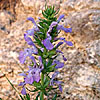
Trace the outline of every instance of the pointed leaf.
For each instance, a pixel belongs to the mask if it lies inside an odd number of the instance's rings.
[[[55,94],[52,100],[56,100],[57,96],[57,94]]]

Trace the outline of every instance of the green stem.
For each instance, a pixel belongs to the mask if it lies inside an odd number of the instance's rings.
[[[41,77],[41,84],[43,87],[44,83],[44,74],[42,72]],[[43,91],[41,91],[40,96],[40,100],[44,100],[44,95]]]

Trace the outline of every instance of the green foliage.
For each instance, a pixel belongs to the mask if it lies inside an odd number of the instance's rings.
[[[42,90],[42,86],[40,82],[36,83],[38,82],[34,81],[33,84],[36,88],[38,90]]]
[[[37,95],[35,100],[39,100],[38,99],[40,95],[40,92],[38,92],[38,95]]]
[[[52,100],[56,100],[57,96],[57,94],[55,94]]]
[[[41,81],[37,83],[35,80],[32,85],[36,88],[34,90],[30,90],[26,88],[28,90],[31,92],[38,92],[38,94],[35,99],[36,100],[38,100],[40,96],[40,100],[44,100],[43,97],[43,95],[49,96],[48,92],[52,90],[52,89],[56,89],[57,88],[52,88],[54,87],[50,86],[50,80],[49,73],[54,71],[55,69],[56,64],[52,65],[54,59],[57,57],[56,48],[55,48],[51,50],[47,50],[43,44],[43,42],[42,44],[43,40],[47,38],[47,32],[50,26],[53,21],[57,21],[57,20],[56,16],[59,11],[60,10],[56,11],[54,8],[54,6],[47,7],[47,5],[44,11],[42,11],[42,14],[45,19],[40,19],[40,23],[39,21],[38,25],[40,32],[35,32],[34,35],[34,43],[36,44],[38,51],[38,55],[42,57],[42,61],[44,68],[42,71],[41,80]],[[11,83],[7,77],[6,78],[13,88],[19,95],[21,99],[22,100],[30,100],[30,96],[29,94],[23,95],[25,96],[20,95],[20,94],[16,89],[12,83]],[[56,27],[58,26],[55,26],[51,32],[50,34],[52,38],[51,43],[54,42],[54,36],[55,38],[58,34]],[[57,95],[56,93],[52,100],[56,100],[57,96]],[[41,48],[45,49],[44,50],[42,53]],[[33,66],[34,65],[33,61],[32,64],[29,66]],[[2,100],[1,98],[0,100]]]
[[[53,72],[55,68],[56,64],[52,65],[48,67],[47,66],[46,72]]]
[[[24,96],[24,100],[30,100],[30,96],[31,95],[27,94]]]
[[[50,82],[50,79],[47,75],[44,80],[44,86],[43,87],[44,89],[47,88]]]
[[[35,39],[36,41],[39,46],[43,47],[42,43],[41,45],[41,40],[44,40],[45,39],[47,35],[46,34],[48,30],[50,25],[53,21],[57,21],[56,15],[57,13],[54,8],[54,6],[52,7],[51,5],[50,7],[46,7],[46,8],[43,12],[42,10],[42,14],[45,19],[39,19],[40,21],[38,26],[40,30],[41,33],[36,32],[35,35],[35,37],[36,35]],[[51,33],[52,39],[56,36],[57,36],[56,27],[55,28]],[[38,38],[40,39],[36,39],[37,38]],[[37,36],[37,34],[38,34],[38,35]]]

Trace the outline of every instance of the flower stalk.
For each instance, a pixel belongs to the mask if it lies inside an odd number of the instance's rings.
[[[43,88],[44,82],[44,75],[45,74],[41,73],[41,84]],[[40,94],[41,100],[44,100],[44,94],[42,90],[41,92],[41,96]]]
[[[40,100],[44,100],[44,95],[48,97],[49,97],[49,92],[52,90],[54,90],[53,86],[56,85],[57,89],[58,87],[61,92],[62,92],[62,85],[61,87],[62,82],[56,79],[58,74],[59,74],[58,69],[63,67],[64,66],[64,62],[67,61],[67,60],[64,55],[62,51],[59,50],[59,47],[64,43],[69,46],[71,46],[74,44],[70,41],[67,41],[66,39],[62,37],[58,38],[58,34],[62,31],[61,30],[67,33],[71,33],[72,29],[70,28],[66,28],[62,25],[60,25],[60,22],[63,17],[64,19],[64,14],[59,16],[58,21],[56,16],[58,12],[54,9],[54,6],[49,6],[51,7],[46,7],[44,11],[42,11],[42,14],[44,18],[45,19],[39,18],[39,20],[37,24],[34,19],[32,17],[26,18],[33,23],[34,27],[26,32],[24,35],[25,41],[28,42],[26,43],[32,47],[30,48],[24,49],[24,51],[21,51],[19,57],[20,63],[23,64],[24,64],[27,58],[28,57],[29,57],[31,61],[30,60],[30,64],[28,67],[29,70],[26,72],[19,74],[24,77],[23,83],[22,81],[19,85],[20,86],[22,86],[22,90],[21,92],[24,96],[28,94],[25,87],[27,83],[28,84],[31,85],[35,87],[35,90],[32,91],[38,92],[36,99],[37,100],[40,96]],[[59,62],[61,61],[56,59],[56,58],[60,52],[63,58],[63,62]],[[57,95],[51,100],[56,100]],[[56,43],[59,39],[60,41],[57,45]],[[53,73],[51,77],[50,75],[51,71]],[[37,57],[38,60],[37,61],[35,57]],[[34,38],[34,42],[33,40],[32,38]]]

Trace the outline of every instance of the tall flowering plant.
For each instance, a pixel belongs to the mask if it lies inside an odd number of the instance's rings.
[[[59,38],[57,37],[58,35],[61,31],[62,30],[67,33],[71,33],[72,31],[72,29],[70,28],[66,28],[62,25],[59,24],[59,23],[64,16],[63,14],[59,16],[58,20],[56,16],[58,14],[57,11],[55,11],[54,7],[50,6],[51,7],[46,7],[44,11],[42,11],[42,14],[44,18],[45,19],[39,18],[39,20],[37,24],[34,19],[31,17],[27,18],[27,20],[31,21],[34,25],[35,26],[31,29],[27,30],[25,34],[24,33],[24,38],[28,45],[30,45],[30,48],[27,48],[20,52],[19,59],[21,64],[24,64],[26,60],[27,57],[29,57],[31,62],[29,66],[28,67],[28,71],[26,72],[21,73],[20,75],[24,77],[23,83],[22,81],[19,85],[20,86],[22,86],[22,92],[21,90],[22,95],[26,95],[26,99],[28,100],[29,96],[27,93],[26,83],[32,86],[34,86],[34,90],[31,91],[34,92],[38,92],[36,99],[37,100],[38,100],[38,97],[40,97],[40,100],[44,100],[44,95],[49,96],[49,92],[54,89],[54,86],[56,86],[56,88],[60,88],[59,89],[62,93],[62,88],[61,84],[62,82],[57,80],[56,78],[58,74],[59,74],[58,69],[63,67],[64,66],[64,62],[60,62],[59,60],[56,60],[56,58],[60,52],[62,56],[64,61],[68,60],[64,57],[64,53],[57,48],[62,45],[64,43],[66,43],[66,45],[71,46],[73,45],[71,41],[64,40],[66,39],[62,37]],[[51,100],[56,100],[55,97],[56,99],[55,95],[54,98]],[[60,40],[60,43],[59,41],[57,45],[56,42],[57,41]],[[52,72],[53,74],[51,75],[50,73]]]

